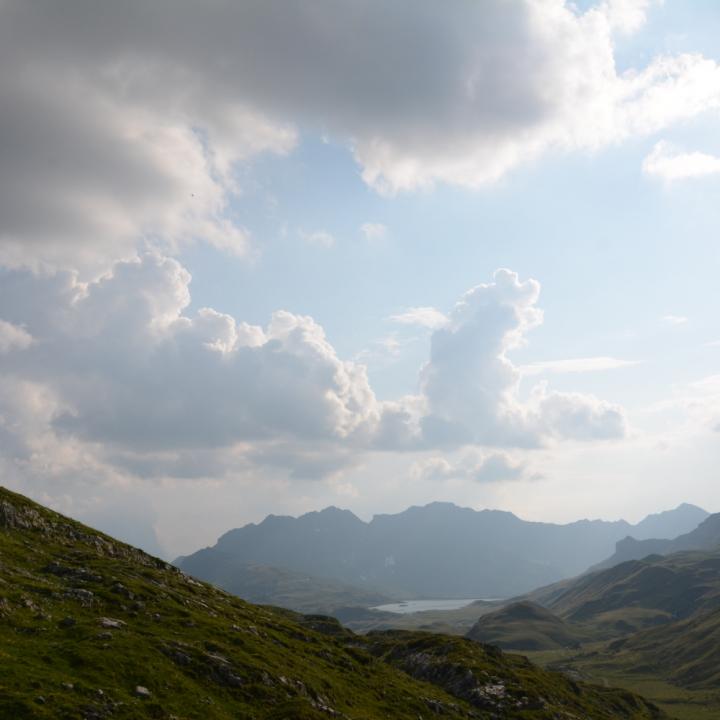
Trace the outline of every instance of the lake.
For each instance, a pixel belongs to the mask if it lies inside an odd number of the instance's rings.
[[[411,600],[402,602],[386,604],[370,608],[373,610],[403,614],[407,614],[426,611],[451,610],[456,610],[467,606],[479,599],[474,598],[472,599],[453,599],[431,600]],[[482,599],[485,601],[491,601],[494,599]]]

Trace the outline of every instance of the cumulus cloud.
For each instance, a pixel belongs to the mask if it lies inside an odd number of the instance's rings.
[[[175,260],[149,254],[140,260],[117,263],[109,274],[92,283],[81,283],[72,275],[40,277],[27,273],[6,273],[0,286],[0,306],[12,308],[12,320],[22,317],[29,331],[37,336],[37,343],[3,357],[3,377],[47,389],[49,399],[43,423],[47,431],[101,447],[107,456],[141,465],[139,454],[146,467],[164,466],[163,452],[181,456],[213,448],[242,451],[241,443],[344,441],[361,432],[378,412],[363,366],[340,360],[326,339],[323,330],[310,318],[278,310],[265,328],[238,323],[231,317],[206,308],[189,316],[184,313],[189,302],[189,273]]]
[[[513,481],[531,479],[538,479],[535,475],[528,476],[526,467],[521,463],[513,461],[506,453],[498,452],[487,454],[469,452],[456,462],[452,462],[445,457],[437,456],[418,461],[411,467],[410,474],[415,479],[430,481],[440,481],[454,479],[467,480],[480,483],[489,483]]]
[[[297,142],[299,127],[328,135],[349,146],[366,182],[382,192],[413,190],[441,182],[477,187],[495,181],[517,166],[549,151],[595,150],[632,136],[651,133],[720,105],[720,67],[699,55],[659,55],[649,65],[617,73],[614,56],[615,33],[637,31],[650,3],[639,0],[605,0],[583,12],[559,0],[496,0],[418,5],[410,0],[393,3],[319,0],[291,5],[273,0],[219,1],[210,6],[164,0],[148,5],[138,0],[102,6],[77,0],[62,3],[7,0],[0,5],[0,100],[4,109],[0,123],[0,263],[61,267],[97,264],[101,258],[131,257],[139,241],[172,249],[200,238],[236,255],[248,252],[248,234],[228,210],[238,189],[236,166],[261,152],[287,153]],[[378,223],[364,225],[366,237],[384,232]]]
[[[254,467],[283,468],[292,478],[332,477],[370,451],[412,451],[464,446],[533,447],[558,437],[586,441],[623,436],[623,410],[590,396],[553,392],[541,383],[524,402],[519,395],[521,372],[507,356],[543,318],[536,305],[540,284],[502,269],[492,281],[467,291],[448,315],[447,324],[432,333],[430,358],[421,371],[419,393],[392,401],[377,400],[363,364],[341,359],[316,320],[280,309],[265,326],[251,325],[207,307],[191,311],[190,274],[178,261],[152,253],[115,264],[109,272],[94,281],[83,281],[73,272],[0,271],[0,304],[6,316],[0,327],[8,351],[0,354],[0,456],[6,478],[31,474],[60,489],[65,482],[125,482],[131,477],[216,478],[251,472]],[[511,474],[511,466],[496,459],[474,463],[473,478],[486,481],[494,474]]]
[[[388,319],[392,322],[405,325],[414,325],[431,329],[436,329],[446,325],[448,321],[444,314],[435,308],[429,307],[411,307],[401,313],[392,315]]]
[[[546,385],[542,384],[533,390],[534,397],[533,408],[538,431],[546,435],[564,439],[581,440],[599,440],[623,437],[626,433],[626,419],[622,408],[587,394],[573,393],[548,392]]]
[[[643,162],[643,170],[646,175],[657,177],[664,181],[669,182],[720,174],[720,157],[700,152],[683,152],[665,141],[661,141],[656,144]]]
[[[492,283],[481,284],[465,293],[450,314],[448,325],[437,330],[432,334],[430,358],[421,372],[421,388],[426,412],[419,421],[424,441],[433,444],[472,444],[534,447],[547,435],[574,438],[594,438],[621,437],[624,433],[624,421],[621,409],[587,396],[548,391],[544,384],[535,388],[531,402],[523,402],[518,394],[522,370],[513,364],[507,354],[526,343],[526,333],[542,322],[542,314],[537,305],[541,285],[533,280],[521,281],[516,273],[506,270],[497,270]]]

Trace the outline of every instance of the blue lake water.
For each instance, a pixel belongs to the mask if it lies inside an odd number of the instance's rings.
[[[401,614],[407,614],[426,611],[439,610],[455,610],[465,607],[479,599],[472,598],[470,599],[413,600],[376,606],[370,609]],[[489,601],[494,599],[484,599],[482,600]]]

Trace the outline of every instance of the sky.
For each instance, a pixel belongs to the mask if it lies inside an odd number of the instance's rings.
[[[0,0],[0,483],[169,559],[212,543],[224,531],[277,513],[294,515],[336,504],[365,518],[439,500],[470,507],[507,509],[526,519],[566,523],[584,517],[633,520],[687,502],[720,511],[720,323],[718,319],[720,256],[720,8],[714,0],[452,0],[440,4],[368,0],[108,2]]]

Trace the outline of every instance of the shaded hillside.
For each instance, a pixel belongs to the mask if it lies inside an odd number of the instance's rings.
[[[232,556],[206,551],[200,551],[182,563],[183,570],[189,574],[199,576],[252,603],[271,604],[306,613],[328,613],[342,607],[369,607],[389,602],[393,599],[379,593],[340,582],[274,567],[238,563]]]
[[[717,688],[720,684],[720,608],[710,611],[697,613],[690,618],[662,627],[638,633],[628,638],[617,641],[610,645],[610,650],[615,654],[617,663],[635,662],[651,668],[660,675],[686,687],[695,688]]]
[[[720,549],[720,512],[709,516],[692,531],[671,539],[656,538],[643,540],[628,536],[617,543],[615,553],[603,562],[592,568],[593,570],[607,568],[629,560],[641,559],[653,554],[666,555],[678,552],[695,550],[708,551]]]
[[[533,592],[527,598],[546,607],[563,619],[590,624],[602,631],[602,635],[608,637],[686,617],[697,611],[720,606],[720,554],[689,552],[666,556],[651,556],[641,560],[629,561],[605,570],[601,570]]]
[[[472,598],[509,597],[581,572],[611,553],[617,541],[631,533],[666,527],[673,533],[681,525],[691,523],[686,529],[694,527],[697,513],[686,506],[650,518],[634,527],[626,522],[582,521],[564,525],[523,521],[511,513],[487,510],[476,511],[446,503],[435,503],[422,507],[414,507],[395,515],[377,515],[367,524],[349,512],[331,508],[296,518],[269,516],[263,522],[232,530],[221,537],[215,546],[176,561],[178,565],[209,581],[222,577],[221,584],[243,595],[242,587],[231,579],[233,565],[261,565],[281,568],[407,598]]]
[[[546,609],[531,602],[522,601],[510,604],[494,612],[481,616],[466,636],[476,641],[492,644],[507,650],[545,650],[561,648],[576,647],[588,637],[581,629],[564,621]]]
[[[0,488],[0,718],[134,719],[139,718],[215,719],[236,718],[315,720],[330,717],[369,720],[376,718],[413,719],[439,714],[447,718],[596,718],[661,718],[661,712],[632,693],[574,683],[561,675],[538,669],[525,660],[460,638],[418,633],[387,633],[363,638],[343,629],[334,619],[251,605],[216,588],[193,580],[169,565]]]

